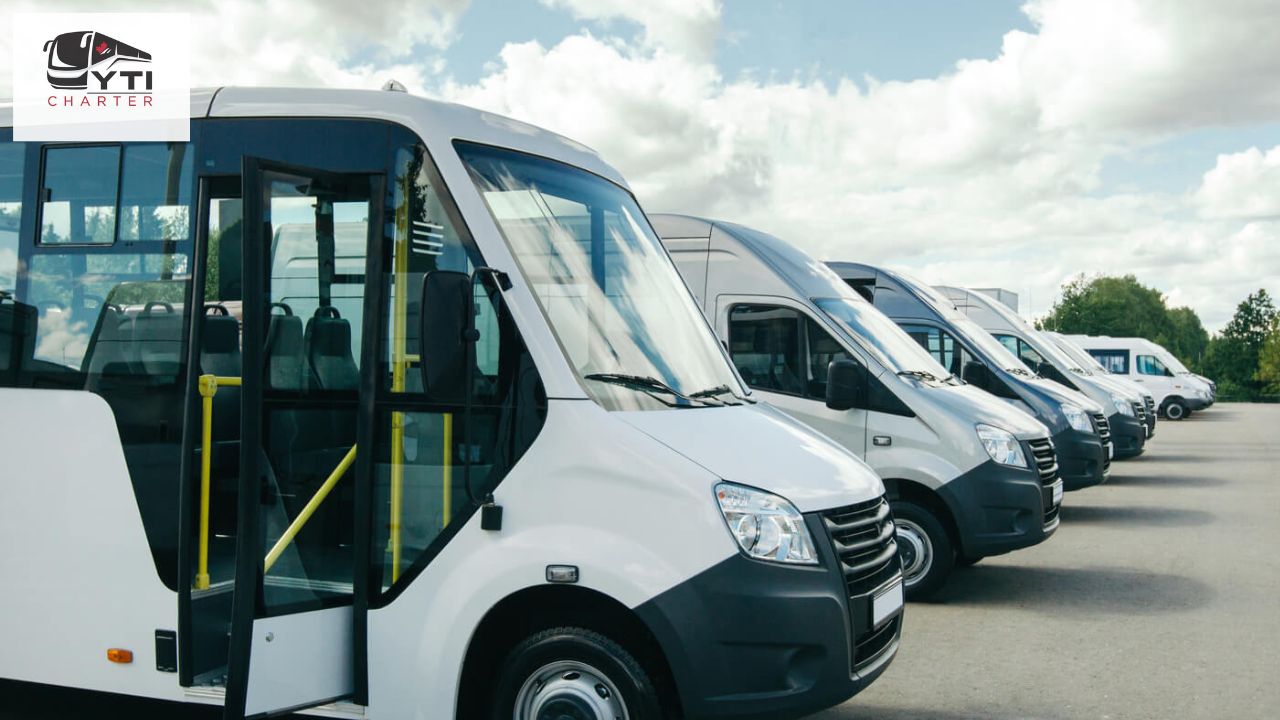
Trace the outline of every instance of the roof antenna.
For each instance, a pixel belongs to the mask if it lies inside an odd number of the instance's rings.
[[[407,87],[395,79],[390,79],[382,85],[381,90],[386,91],[407,93]]]

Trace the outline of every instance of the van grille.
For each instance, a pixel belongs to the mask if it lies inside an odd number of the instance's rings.
[[[1104,477],[1109,472],[1111,451],[1110,448],[1112,441],[1109,423],[1104,415],[1098,413],[1093,415],[1096,429],[1101,439],[1103,451],[1102,465]]]
[[[855,672],[875,661],[897,639],[900,615],[878,628],[869,627],[871,597],[875,592],[901,575],[894,525],[888,500],[883,498],[821,512],[821,518],[836,554],[843,575],[849,602],[853,632],[851,639],[851,658]]]
[[[1136,418],[1141,424],[1145,425],[1147,421],[1145,404],[1134,400],[1131,404],[1133,410]]]
[[[1057,521],[1060,507],[1052,503],[1052,487],[1059,478],[1059,470],[1056,453],[1051,440],[1047,438],[1038,438],[1028,441],[1042,488],[1044,515],[1043,524],[1047,528]]]
[[[1147,422],[1150,428],[1149,436],[1153,436],[1155,431],[1156,419],[1156,410],[1154,400],[1154,398],[1150,396],[1144,396],[1144,406],[1146,414]]]

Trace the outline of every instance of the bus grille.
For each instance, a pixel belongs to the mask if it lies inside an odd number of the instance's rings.
[[[1056,457],[1056,452],[1050,439],[1046,438],[1037,438],[1029,441],[1032,455],[1042,488],[1044,515],[1043,523],[1046,528],[1057,522],[1060,507],[1052,503],[1052,487],[1059,478],[1059,469]]]
[[[844,579],[851,615],[851,660],[855,672],[877,660],[897,638],[900,616],[895,617],[878,628],[867,627],[872,594],[900,576],[900,566],[893,522],[888,501],[883,497],[870,501],[821,512],[822,521],[834,548]]]
[[[1102,465],[1104,475],[1109,472],[1111,451],[1110,447],[1112,442],[1109,423],[1104,415],[1098,413],[1093,415],[1095,425],[1097,432],[1101,439],[1103,452]]]
[[[1147,420],[1145,404],[1134,400],[1131,404],[1136,418],[1142,425],[1146,424]]]

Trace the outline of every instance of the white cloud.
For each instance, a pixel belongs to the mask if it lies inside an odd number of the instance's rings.
[[[1254,147],[1239,153],[1219,155],[1215,167],[1204,174],[1202,182],[1195,196],[1202,213],[1207,217],[1230,218],[1280,218],[1280,145],[1266,152]]]
[[[719,30],[720,2],[716,0],[540,0],[545,6],[567,9],[576,19],[606,23],[618,19],[634,22],[642,27],[642,42],[649,48],[668,48],[685,56],[705,60],[711,57]]]
[[[549,48],[533,43],[508,45],[487,75],[474,85],[445,84],[440,95],[522,118],[590,144],[627,176],[647,210],[690,212],[733,220],[776,233],[820,257],[862,259],[943,270],[935,279],[955,284],[1006,285],[1032,294],[1034,309],[1043,313],[1062,280],[1081,272],[1132,273],[1195,306],[1210,327],[1221,326],[1247,288],[1280,283],[1263,262],[1267,243],[1248,239],[1275,236],[1275,227],[1259,223],[1246,233],[1241,224],[1197,217],[1195,198],[1152,192],[1102,193],[1100,167],[1110,157],[1175,136],[1185,129],[1280,119],[1280,43],[1280,6],[1253,0],[1157,3],[1152,0],[1034,0],[1025,7],[1037,31],[1006,33],[998,58],[964,61],[941,77],[905,82],[764,82],[723,76],[702,56],[587,34],[574,35]],[[590,18],[619,13],[609,1],[549,0]]]

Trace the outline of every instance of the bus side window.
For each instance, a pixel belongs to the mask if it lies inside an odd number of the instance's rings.
[[[800,333],[802,328],[800,314],[794,309],[762,305],[737,305],[730,310],[729,325],[729,348],[733,362],[748,385],[761,390],[797,395],[803,394],[805,369],[800,355],[801,351]]]
[[[1127,350],[1091,350],[1090,354],[1108,371],[1115,374],[1125,375],[1129,374],[1129,359]]]

